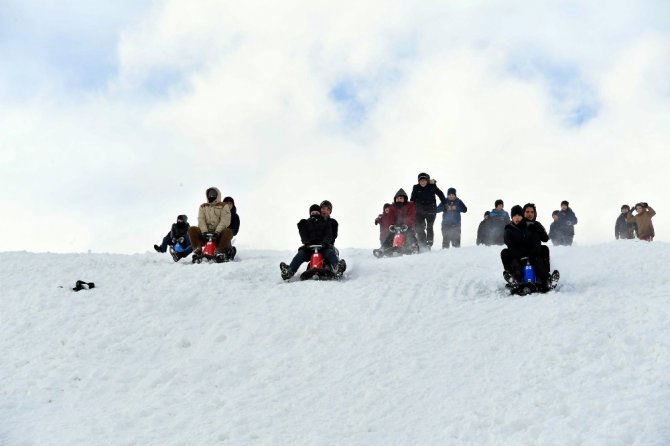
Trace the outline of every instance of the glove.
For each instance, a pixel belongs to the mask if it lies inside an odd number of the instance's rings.
[[[376,217],[374,221],[375,225],[377,225],[381,223],[381,217]]]
[[[219,242],[221,234],[219,232],[215,232],[211,235],[213,235],[213,242],[214,240],[217,244]]]

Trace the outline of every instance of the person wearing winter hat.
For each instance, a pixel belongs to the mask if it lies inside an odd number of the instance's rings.
[[[431,179],[427,173],[423,172],[418,174],[418,184],[414,185],[411,194],[410,201],[415,204],[416,210],[416,227],[415,231],[421,248],[429,249],[432,245],[434,240],[434,230],[433,228],[436,217],[436,196],[439,197],[441,203],[446,200],[444,193],[437,187],[435,179]]]
[[[548,267],[542,259],[540,238],[537,234],[538,228],[537,224],[528,224],[529,220],[524,217],[524,210],[520,205],[514,205],[511,210],[511,223],[505,226],[504,238],[507,248],[503,249],[500,254],[502,263],[504,268],[504,277],[513,285],[521,282],[523,278],[523,269],[525,264],[521,259],[528,258],[535,271],[536,276],[540,284],[549,287],[549,271]]]
[[[198,225],[189,227],[188,234],[193,250],[193,261],[196,262],[202,255],[202,248],[207,241],[205,234],[209,233],[213,235],[213,239],[217,245],[215,252],[216,261],[228,261],[226,251],[233,236],[233,232],[229,227],[231,223],[231,210],[230,206],[221,200],[221,193],[219,189],[215,187],[211,187],[206,190],[207,202],[200,205],[198,216]]]
[[[311,245],[323,245],[322,253],[326,262],[337,276],[341,276],[346,268],[344,261],[339,262],[333,246],[334,240],[332,234],[331,227],[323,218],[321,214],[321,206],[314,204],[309,207],[309,218],[300,220],[297,225],[302,244],[298,251],[289,264],[282,262],[280,264],[280,270],[282,279],[287,280],[295,274],[303,263],[309,261],[312,253]]]
[[[408,202],[408,197],[405,191],[401,187],[394,197],[393,204],[389,207],[388,224],[400,227],[406,225],[408,229],[405,234],[406,238],[404,251],[408,253],[414,252],[418,252],[418,245],[415,232],[416,210],[414,203]],[[382,243],[382,252],[388,252],[392,247],[393,239],[395,234],[389,231]]]
[[[627,221],[627,218],[630,212],[630,207],[625,204],[621,206],[620,213],[615,223],[615,239],[632,239],[636,238],[637,230],[637,224],[633,221]]]
[[[170,232],[164,237],[161,245],[154,244],[154,250],[160,253],[165,253],[169,246],[175,246],[175,244],[179,243],[183,249],[181,252],[171,252],[173,259],[176,262],[183,258],[188,256],[192,251],[192,247],[188,235],[189,226],[187,215],[178,215],[177,218],[176,223],[172,224]]]
[[[448,249],[450,244],[456,248],[460,247],[461,237],[461,213],[467,213],[467,208],[461,199],[456,196],[456,188],[449,187],[446,200],[438,205],[437,212],[443,212],[442,222],[441,226],[443,239],[442,244],[442,249]]]
[[[655,235],[654,227],[651,220],[657,213],[645,202],[640,202],[635,205],[636,214],[634,215],[628,214],[627,221],[633,222],[637,225],[638,231],[638,238],[641,240],[652,241]]]
[[[385,240],[389,233],[389,226],[393,223],[389,220],[389,216],[391,204],[386,202],[383,206],[383,212],[377,216],[374,221],[375,225],[380,225],[380,244],[383,244],[384,240]]]
[[[561,202],[561,208],[558,215],[558,223],[556,228],[560,235],[558,236],[562,241],[562,245],[571,246],[573,242],[575,232],[573,226],[577,224],[578,220],[573,210],[569,207],[569,203],[566,199]]]

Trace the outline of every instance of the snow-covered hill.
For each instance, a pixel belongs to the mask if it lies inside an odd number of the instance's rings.
[[[670,244],[623,241],[600,245],[552,248],[552,267],[561,270],[561,285],[556,293],[510,298],[504,290],[497,248],[467,247],[403,258],[375,260],[369,251],[343,250],[350,267],[343,283],[281,282],[277,263],[289,260],[294,252],[239,251],[239,262],[219,265],[174,264],[168,255],[55,254],[5,253],[0,257],[1,300],[0,441],[2,445],[207,445],[216,444],[341,445],[669,445],[670,437]],[[95,282],[96,289],[75,293],[70,290],[77,278]]]

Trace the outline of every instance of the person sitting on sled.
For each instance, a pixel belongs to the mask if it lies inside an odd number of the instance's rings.
[[[221,201],[221,194],[218,188],[214,187],[210,187],[206,191],[207,202],[200,205],[198,217],[198,226],[193,226],[189,228],[188,233],[193,249],[194,256],[202,256],[202,248],[207,241],[205,234],[209,233],[213,235],[213,239],[217,246],[215,253],[215,257],[219,260],[223,261],[228,260],[226,251],[234,234],[229,227],[231,223],[231,206]]]
[[[177,218],[176,223],[172,224],[171,230],[163,239],[161,245],[154,244],[154,250],[160,253],[165,253],[169,246],[175,246],[177,243],[181,245],[182,249],[180,252],[171,252],[174,260],[178,261],[182,258],[187,257],[192,251],[191,244],[187,234],[189,227],[187,215],[179,215]]]
[[[334,240],[332,234],[332,228],[330,224],[324,220],[321,214],[321,206],[314,204],[309,207],[310,215],[308,219],[301,219],[297,224],[300,237],[303,244],[299,249],[289,265],[283,262],[280,263],[281,278],[287,280],[295,274],[302,264],[308,261],[313,253],[309,245],[322,245],[323,249],[322,253],[326,262],[337,276],[341,276],[344,272],[346,268],[346,264],[344,260],[339,260],[333,246]]]
[[[501,258],[506,275],[510,276],[511,283],[514,285],[522,282],[525,263],[522,259],[527,257],[533,267],[539,284],[549,287],[549,269],[542,257],[541,248],[541,232],[547,233],[534,221],[530,221],[525,218],[523,208],[516,204],[511,210],[511,222],[505,226],[504,236],[504,240],[507,247],[501,251]]]
[[[388,222],[396,227],[407,226],[406,237],[406,246],[418,247],[418,243],[415,232],[415,223],[416,213],[414,203],[408,201],[408,197],[405,191],[401,187],[394,197],[393,205],[389,209]],[[386,237],[382,243],[382,250],[388,250],[392,248],[394,233],[389,231]]]
[[[527,225],[535,225],[535,231],[533,231],[533,236],[539,240],[540,244],[540,252],[542,260],[545,262],[547,271],[551,271],[550,266],[550,252],[548,246],[543,244],[549,242],[549,237],[545,228],[537,219],[537,211],[534,203],[528,203],[523,206],[524,217],[527,221]]]
[[[233,198],[228,196],[223,199],[223,203],[228,205],[230,207],[231,215],[231,222],[229,228],[232,232],[233,237],[237,235],[239,231],[240,225],[240,219]],[[231,241],[226,248],[226,252],[228,260],[232,261],[236,254],[237,250],[232,244],[232,238]]]

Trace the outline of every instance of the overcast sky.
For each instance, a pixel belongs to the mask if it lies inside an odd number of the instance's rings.
[[[427,171],[444,191],[453,186],[470,210],[463,217],[463,244],[473,244],[481,214],[502,197],[506,209],[529,201],[538,204],[539,220],[549,226],[551,212],[568,199],[579,219],[574,242],[584,244],[611,240],[620,206],[646,200],[658,213],[654,220],[658,240],[670,240],[669,154],[670,146],[670,3],[666,1],[371,1],[139,1],[135,0],[50,2],[27,0],[0,0],[0,228],[5,236],[0,250],[143,253],[161,240],[179,214],[186,213],[194,224],[206,189],[212,185],[235,198],[242,224],[236,243],[241,248],[295,249],[300,244],[295,223],[308,214],[309,205],[327,198],[334,203],[333,216],[340,221],[339,247],[377,247],[379,230],[372,221],[400,187],[410,192],[419,172]]]

